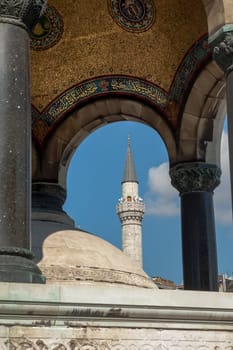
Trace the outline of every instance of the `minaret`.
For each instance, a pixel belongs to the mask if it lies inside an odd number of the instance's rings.
[[[122,183],[122,195],[117,206],[117,213],[120,219],[122,227],[122,247],[124,252],[133,260],[142,266],[142,221],[144,213],[144,205],[141,198],[139,198],[138,193],[138,182],[134,165],[130,144],[130,136],[128,139],[128,144],[126,160],[123,178]]]

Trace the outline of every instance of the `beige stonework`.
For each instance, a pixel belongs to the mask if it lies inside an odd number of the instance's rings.
[[[223,124],[226,114],[226,107],[225,94],[226,94],[224,73],[220,69],[215,62],[210,62],[201,73],[197,79],[191,90],[185,106],[180,126],[179,143],[176,156],[176,162],[190,161],[192,159],[204,159],[208,162],[218,165],[220,164],[220,147]]]
[[[64,283],[72,285],[81,283],[86,280],[94,286],[96,283],[128,285],[146,288],[157,289],[155,285],[139,266],[134,264],[123,252],[104,240],[92,234],[79,230],[65,230],[55,232],[46,238],[43,244],[43,256],[39,264],[40,269],[45,276],[48,283],[55,284]]]

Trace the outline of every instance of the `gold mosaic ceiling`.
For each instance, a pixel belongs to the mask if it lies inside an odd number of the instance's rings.
[[[40,51],[31,50],[32,103],[40,112],[59,95],[72,86],[88,79],[103,75],[122,74],[145,79],[159,86],[166,91],[168,91],[178,68],[183,58],[195,41],[208,31],[205,13],[201,0],[154,0],[156,12],[154,24],[148,30],[141,33],[127,31],[117,24],[111,16],[108,6],[108,0],[50,0],[49,5],[55,7],[62,18],[64,23],[64,31],[60,41],[49,49]]]

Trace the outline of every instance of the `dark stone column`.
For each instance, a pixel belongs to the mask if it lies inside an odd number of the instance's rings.
[[[32,207],[34,210],[43,212],[52,213],[56,212],[59,213],[65,213],[62,208],[65,202],[66,198],[66,193],[65,189],[60,186],[59,184],[53,183],[45,183],[41,182],[39,183],[33,183],[32,186]]]
[[[170,169],[171,182],[174,187],[179,191],[181,199],[182,242],[183,264],[184,289],[191,290],[218,291],[218,276],[214,214],[213,201],[213,191],[220,182],[221,171],[217,166],[204,163],[183,163],[175,166]]]
[[[213,47],[213,56],[216,62],[223,71],[224,71],[226,79],[227,103],[228,129],[229,150],[231,181],[231,185],[232,211],[233,209],[233,25],[227,25],[222,28],[209,39],[210,46]]]
[[[1,185],[0,192],[0,282],[12,282],[43,283],[44,279],[40,271],[32,260],[30,249],[31,172],[31,152],[30,148],[31,140],[31,110],[29,72],[30,67],[29,58],[29,36],[27,30],[31,28],[44,10],[45,0],[19,0],[15,1],[1,0],[0,5],[0,120],[0,181]]]

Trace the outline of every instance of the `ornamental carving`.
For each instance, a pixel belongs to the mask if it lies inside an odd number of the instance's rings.
[[[214,189],[220,184],[221,170],[215,165],[203,163],[182,163],[184,164],[179,164],[175,166],[170,169],[171,184],[182,194],[187,193],[204,191],[209,192],[213,192]]]
[[[219,66],[225,73],[226,74],[230,73],[233,69],[233,32],[228,32],[221,35],[217,43],[215,41],[215,46],[213,50],[213,56],[215,60]]]
[[[0,5],[0,21],[2,21],[20,25],[25,26],[30,30],[31,30],[38,19],[44,12],[47,4],[47,0],[1,0]]]
[[[155,10],[154,5],[152,0],[109,0],[109,9],[112,16],[116,23],[122,27],[122,28],[132,32],[142,32],[148,30],[152,25],[154,21],[155,15]]]
[[[40,104],[36,106],[40,111],[32,108],[32,126],[33,136],[36,140],[38,145],[43,146],[49,134],[56,130],[55,125],[62,121],[67,112],[79,107],[80,104],[87,101],[91,98],[98,97],[103,97],[110,93],[114,96],[131,96],[137,98],[141,98],[160,111],[167,119],[169,124],[173,130],[176,130],[181,108],[183,105],[185,97],[193,81],[203,64],[207,62],[211,55],[211,51],[208,45],[208,39],[205,35],[191,47],[188,53],[184,58],[178,70],[174,80],[171,86],[169,94],[159,87],[145,80],[123,75],[104,76],[97,78],[92,78],[87,81],[78,84],[72,87],[60,95],[48,106]]]
[[[56,8],[52,6],[48,6],[46,11],[36,24],[32,30],[30,34],[31,40],[31,49],[38,51],[45,50],[57,44],[60,40],[62,36],[64,29],[64,25],[63,20]]]
[[[141,222],[143,218],[145,210],[144,204],[141,202],[125,202],[121,201],[116,207],[117,213],[122,223],[125,222],[129,221],[134,222]]]
[[[129,285],[138,286],[146,288],[150,288],[155,287],[149,278],[138,274],[125,271],[116,270],[112,269],[98,268],[94,268],[82,266],[69,267],[65,267],[57,265],[47,266],[42,264],[38,264],[43,274],[46,278],[47,282],[56,281],[61,281],[66,282],[73,281],[89,281],[87,280],[98,282],[117,283]]]
[[[112,340],[106,339],[93,340],[77,338],[64,340],[59,340],[55,343],[53,339],[49,340],[36,339],[30,340],[25,337],[20,338],[13,338],[5,341],[1,346],[2,350],[168,350],[166,349],[177,350],[232,350],[232,345],[226,342],[218,342],[217,344],[213,342],[193,340],[193,341],[180,341],[178,346],[175,340],[162,341],[150,339],[142,340],[138,339],[126,340]]]
[[[11,15],[9,16],[15,17],[19,17],[23,6],[24,2],[23,0],[2,0],[0,6],[1,15],[6,16]]]

